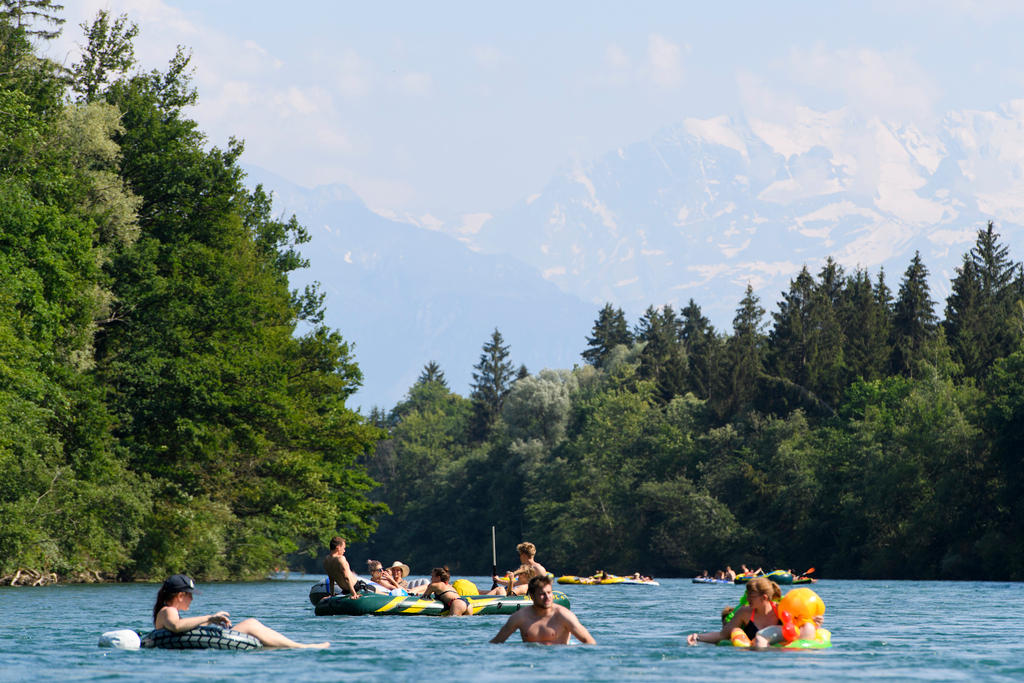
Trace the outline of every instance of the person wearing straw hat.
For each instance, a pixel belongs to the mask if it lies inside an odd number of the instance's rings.
[[[422,594],[426,587],[426,585],[411,586],[406,579],[409,575],[411,571],[410,567],[401,561],[396,560],[387,570],[391,575],[392,579],[396,586],[401,588],[412,594]]]

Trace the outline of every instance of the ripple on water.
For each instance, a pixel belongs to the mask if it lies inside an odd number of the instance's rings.
[[[210,652],[151,651],[127,652],[97,648],[99,633],[115,628],[148,629],[156,584],[69,586],[0,589],[0,641],[3,647],[0,681],[58,678],[68,681],[149,680],[327,680],[351,679],[504,681],[509,680],[698,680],[750,678],[755,665],[757,679],[796,681],[843,680],[1020,680],[1024,675],[1015,626],[1024,604],[1024,586],[1002,583],[822,581],[814,587],[828,605],[827,624],[834,634],[835,647],[825,651],[759,653],[706,645],[687,647],[686,633],[715,628],[721,607],[734,604],[743,591],[740,587],[691,584],[688,580],[663,580],[661,586],[565,586],[577,615],[598,640],[598,646],[545,647],[517,642],[500,645],[487,643],[506,619],[500,616],[443,619],[424,617],[316,617],[306,595],[314,576],[307,581],[205,584],[194,601],[193,614],[225,609],[237,620],[253,615],[297,640],[333,642],[327,651]]]

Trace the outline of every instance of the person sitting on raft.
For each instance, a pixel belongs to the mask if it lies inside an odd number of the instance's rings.
[[[158,592],[153,611],[153,627],[177,633],[182,633],[204,625],[212,625],[250,635],[257,639],[266,647],[305,648],[323,649],[329,647],[330,642],[312,643],[299,643],[266,626],[254,618],[245,619],[233,627],[228,612],[222,611],[201,616],[183,617],[180,613],[189,610],[193,598],[194,582],[190,577],[182,574],[176,574],[165,580]]]
[[[520,567],[508,575],[503,579],[495,575],[493,580],[496,586],[483,595],[523,595],[527,593],[529,581],[535,577],[547,575],[547,570],[535,559],[536,553],[536,546],[530,542],[522,542],[516,547],[521,563]],[[500,585],[503,580],[508,586]]]
[[[458,591],[450,584],[450,572],[447,566],[432,569],[431,581],[423,592],[423,599],[434,597],[444,605],[446,610],[453,616],[472,615],[472,608],[468,599],[459,595]]]
[[[402,589],[394,582],[392,575],[390,571],[385,571],[380,560],[367,560],[368,571],[370,576],[370,581],[365,583],[377,593],[389,594],[394,590],[396,595],[401,593]]]
[[[728,622],[724,624],[721,630],[701,633],[692,633],[687,638],[688,644],[693,645],[699,642],[717,643],[723,640],[729,640],[733,629],[740,628],[755,648],[762,648],[782,639],[781,623],[772,604],[781,598],[781,590],[777,584],[764,577],[757,577],[746,584],[746,596],[748,604],[739,607]]]
[[[410,567],[404,563],[396,560],[384,573],[389,574],[392,581],[397,588],[404,590],[411,595],[421,595],[425,589],[427,582],[413,586],[405,579],[410,575],[411,571]]]
[[[347,542],[343,537],[335,536],[330,541],[330,552],[324,559],[323,568],[328,577],[328,597],[334,595],[334,585],[337,584],[343,593],[348,593],[351,598],[358,598],[361,583],[350,567],[345,554]]]

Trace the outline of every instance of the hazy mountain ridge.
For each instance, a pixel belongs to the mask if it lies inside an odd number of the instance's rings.
[[[275,209],[298,217],[311,233],[311,242],[302,249],[311,267],[292,275],[293,288],[319,280],[326,295],[327,323],[355,345],[355,357],[364,375],[364,387],[357,395],[353,405],[391,407],[411,387],[428,361],[439,362],[454,391],[466,394],[482,347],[496,326],[510,346],[511,360],[536,372],[546,367],[569,367],[578,362],[596,312],[592,307],[543,280],[535,270],[507,256],[478,254],[449,235],[386,219],[368,210],[353,192],[342,185],[306,190],[258,169],[249,169],[249,180],[275,190]]]
[[[894,291],[915,250],[920,250],[931,275],[940,315],[952,273],[986,221],[992,219],[1017,261],[1024,257],[1024,102],[1010,104],[1001,112],[952,112],[928,135],[912,125],[858,119],[850,113],[800,110],[791,125],[726,118],[690,119],[587,164],[575,164],[550,180],[541,193],[497,214],[474,233],[452,223],[429,230],[374,214],[344,185],[307,190],[255,169],[249,175],[275,192],[276,209],[297,215],[314,237],[306,252],[313,265],[293,282],[321,281],[328,296],[328,323],[356,344],[356,357],[367,379],[356,403],[391,405],[403,395],[427,361],[438,360],[456,392],[468,392],[471,370],[490,331],[498,326],[511,346],[513,360],[533,370],[577,364],[597,311],[607,301],[624,308],[633,320],[649,305],[683,305],[693,297],[721,332],[729,332],[736,304],[750,281],[770,314],[803,263],[815,272],[829,254],[846,267],[884,268]]]
[[[689,119],[647,140],[613,152],[589,164],[574,166],[548,183],[541,194],[492,219],[470,240],[485,251],[512,254],[538,268],[548,280],[596,305],[611,300],[635,314],[650,304],[684,304],[692,296],[720,327],[726,326],[747,282],[753,284],[769,310],[803,263],[814,269],[830,254],[846,267],[886,268],[892,285],[918,248],[942,297],[949,277],[985,221],[992,218],[1019,258],[1024,257],[1020,226],[1024,219],[1024,139],[1019,106],[1001,112],[959,112],[948,115],[934,134],[878,120],[859,121],[843,112],[820,113],[802,109],[797,125],[785,127],[758,121],[738,121],[723,117],[706,120]]]

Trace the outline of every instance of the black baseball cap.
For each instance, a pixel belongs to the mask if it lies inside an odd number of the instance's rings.
[[[182,574],[175,574],[166,579],[163,583],[163,588],[170,592],[184,592],[193,593],[195,587],[195,583],[189,576]]]

